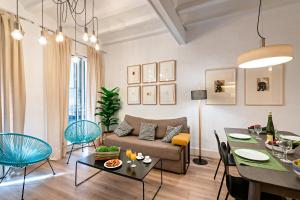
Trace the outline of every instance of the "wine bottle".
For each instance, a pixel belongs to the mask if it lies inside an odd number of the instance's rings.
[[[266,129],[267,135],[267,141],[273,141],[275,137],[275,131],[272,118],[272,112],[269,112],[267,125]]]

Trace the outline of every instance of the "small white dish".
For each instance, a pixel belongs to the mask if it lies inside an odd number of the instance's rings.
[[[136,158],[138,160],[143,160],[144,158],[144,156],[139,157],[138,155]]]
[[[234,133],[230,133],[229,136],[233,138],[238,139],[246,140],[251,139],[251,136],[246,134]]]
[[[152,159],[145,159],[144,158],[143,163],[150,164],[152,161]]]
[[[281,135],[280,137],[287,140],[298,141],[300,141],[300,136],[286,135]]]
[[[269,156],[259,151],[254,150],[250,149],[236,149],[234,152],[239,156],[243,158],[250,159],[248,160],[261,161],[268,161],[270,159]]]

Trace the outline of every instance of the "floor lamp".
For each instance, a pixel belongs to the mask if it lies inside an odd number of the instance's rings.
[[[195,164],[202,165],[206,165],[208,162],[205,160],[201,158],[201,100],[206,100],[207,98],[207,91],[205,90],[193,90],[195,91],[191,91],[191,99],[194,100],[200,100],[199,105],[199,114],[198,118],[199,122],[199,153],[198,158],[194,158],[193,161]]]

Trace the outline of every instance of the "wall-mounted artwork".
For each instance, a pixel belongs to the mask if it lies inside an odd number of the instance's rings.
[[[212,69],[206,70],[205,75],[205,81],[207,93],[207,97],[206,104],[211,105],[232,105],[236,104],[236,68],[224,68],[220,69]]]
[[[159,85],[159,101],[161,105],[175,105],[176,103],[176,84],[161,84],[163,85]]]
[[[157,82],[157,63],[150,63],[146,64],[143,64],[142,67],[142,82],[145,83],[150,83]]]
[[[284,105],[284,65],[279,65],[271,67],[267,68],[245,69],[245,105]]]
[[[133,66],[128,66],[127,69],[127,83],[130,84],[139,84],[141,82],[141,78],[140,65],[135,65]]]
[[[141,101],[140,86],[131,86],[127,87],[127,101],[128,105],[137,105],[141,103]]]
[[[171,60],[169,61],[163,61],[159,62],[159,81],[162,82],[175,81],[176,79],[176,62],[175,60]]]
[[[142,89],[142,104],[147,105],[156,105],[157,103],[157,88],[156,90],[157,86],[155,85],[146,85],[148,86],[143,86]]]

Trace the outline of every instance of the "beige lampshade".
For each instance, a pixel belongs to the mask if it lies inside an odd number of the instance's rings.
[[[240,68],[255,68],[268,67],[270,66],[282,64],[291,61],[293,58],[293,49],[292,45],[284,44],[281,44],[277,45],[271,45],[251,50],[240,55],[237,60],[237,63]]]

